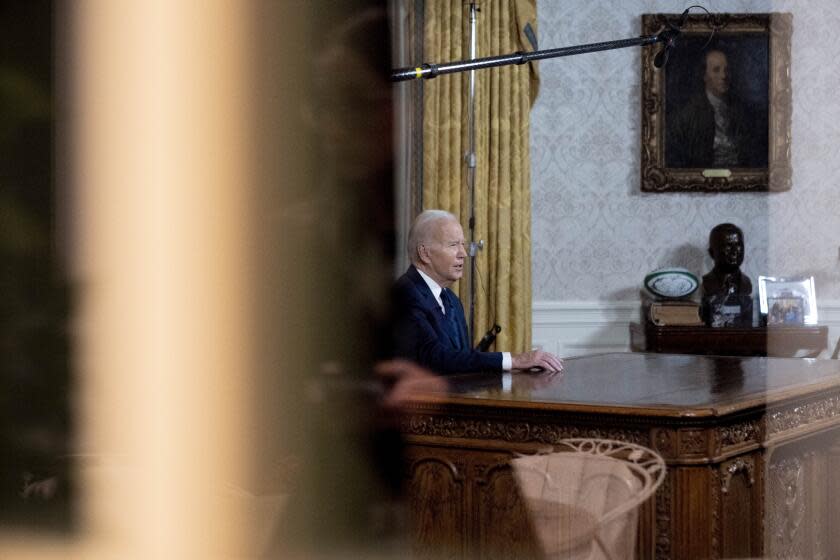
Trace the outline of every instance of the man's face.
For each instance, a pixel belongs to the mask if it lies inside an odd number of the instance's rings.
[[[729,73],[726,55],[720,51],[710,51],[706,57],[706,69],[704,79],[706,90],[719,97],[725,95],[729,89]]]
[[[725,270],[733,271],[739,268],[743,261],[744,255],[744,248],[742,236],[736,232],[730,232],[718,237],[716,242],[712,248],[712,256],[717,266]]]
[[[442,220],[437,224],[438,228],[431,242],[421,247],[421,260],[425,266],[424,271],[443,287],[448,287],[462,277],[465,259],[467,255],[463,231],[459,223],[453,220]]]

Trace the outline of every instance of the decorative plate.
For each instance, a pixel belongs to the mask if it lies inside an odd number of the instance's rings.
[[[695,275],[686,269],[677,267],[666,267],[655,270],[646,275],[644,281],[645,288],[654,295],[671,299],[682,298],[690,295],[697,289],[699,284],[698,279]]]

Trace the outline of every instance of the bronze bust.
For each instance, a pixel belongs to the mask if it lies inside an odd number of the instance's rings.
[[[714,268],[702,278],[703,304],[703,313],[707,325],[715,327],[730,326],[750,326],[752,321],[752,285],[749,277],[741,272],[740,267],[744,259],[744,238],[742,230],[736,224],[724,223],[716,226],[710,231],[708,252],[714,261]]]
[[[720,294],[751,295],[752,291],[752,285],[749,277],[741,273],[740,267],[744,259],[744,239],[742,230],[736,225],[729,223],[724,223],[716,226],[710,231],[708,252],[714,261],[714,268],[702,278],[702,289],[705,296]]]

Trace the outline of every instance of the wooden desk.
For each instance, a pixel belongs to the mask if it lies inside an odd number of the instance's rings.
[[[806,326],[734,327],[714,328],[703,326],[658,326],[646,321],[644,325],[637,323],[630,323],[631,348],[635,351],[669,353],[741,356],[815,357],[828,347],[828,326]]]
[[[483,558],[533,557],[537,550],[508,463],[514,452],[533,452],[569,437],[601,437],[633,442],[656,449],[666,460],[669,471],[655,498],[641,507],[637,555],[641,559],[767,557],[840,558],[840,534],[830,520],[840,519],[840,361],[796,359],[718,357],[633,353],[621,353],[568,359],[564,375],[492,374],[453,376],[449,392],[417,395],[401,425],[407,441],[407,474],[413,544],[418,557]]]

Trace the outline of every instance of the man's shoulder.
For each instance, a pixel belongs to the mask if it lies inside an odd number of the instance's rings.
[[[713,118],[713,108],[704,93],[691,95],[682,105],[678,106],[673,115],[674,121],[672,124],[677,128],[682,128],[690,126],[696,126],[698,122],[706,122]]]
[[[402,290],[415,289],[417,288],[417,279],[420,278],[419,274],[413,266],[411,266],[398,278],[394,284],[394,288]]]
[[[408,303],[421,300],[423,296],[422,290],[425,284],[416,269],[412,266],[405,273],[400,276],[394,284],[393,289],[394,296],[398,305],[404,305]]]
[[[753,121],[762,118],[762,112],[759,106],[747,99],[734,94],[729,97],[729,107],[732,114],[745,120]]]
[[[726,101],[729,106],[748,106],[749,104],[747,100],[739,95],[735,92],[730,92],[726,97]]]

